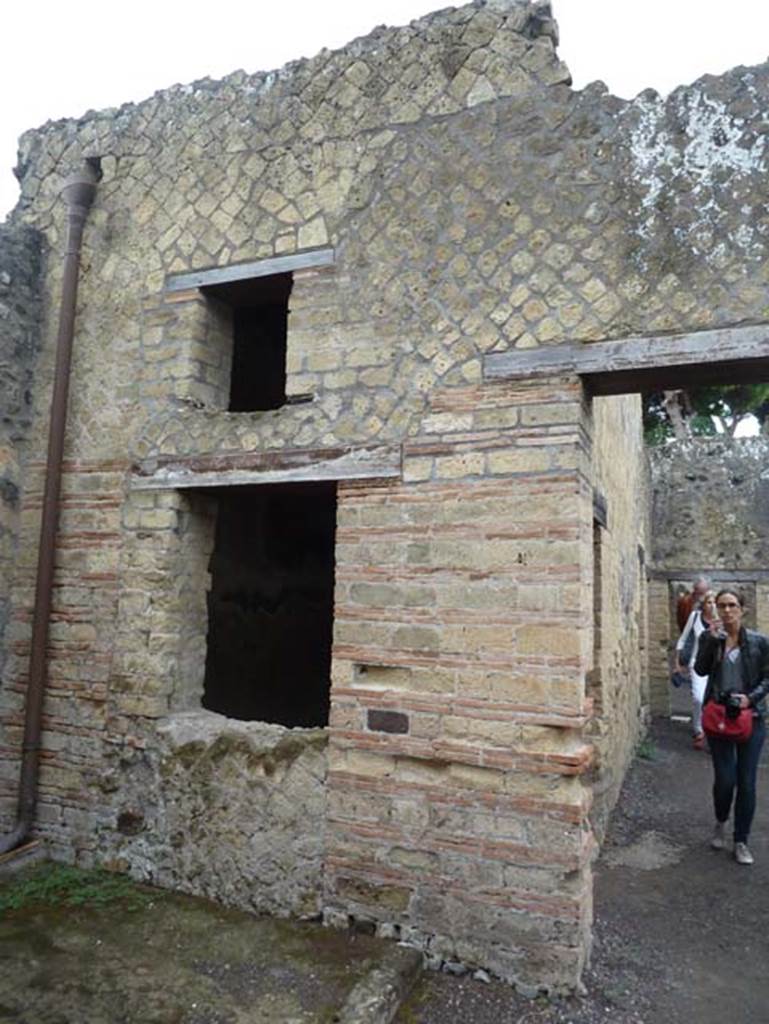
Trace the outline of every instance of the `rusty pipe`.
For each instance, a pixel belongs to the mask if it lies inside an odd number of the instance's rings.
[[[25,707],[25,720],[19,786],[17,824],[11,833],[0,840],[0,854],[12,850],[27,837],[35,819],[41,738],[43,702],[46,678],[48,633],[51,612],[56,538],[58,524],[63,455],[82,237],[86,219],[95,195],[99,172],[98,160],[87,160],[82,170],[65,180],[62,191],[68,214],[53,389],[50,410],[48,449],[40,531],[31,645]]]

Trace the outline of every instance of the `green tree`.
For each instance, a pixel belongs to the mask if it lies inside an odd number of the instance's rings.
[[[739,424],[751,415],[757,419],[762,433],[769,433],[769,383],[759,383],[691,388],[683,390],[656,392],[644,395],[643,416],[646,444],[658,444],[672,438],[683,440],[693,437],[721,434],[733,437]]]

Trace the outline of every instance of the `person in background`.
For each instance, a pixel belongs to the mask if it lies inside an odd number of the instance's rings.
[[[683,631],[690,616],[693,610],[699,607],[703,597],[710,587],[709,581],[704,577],[700,576],[693,582],[691,591],[687,593],[680,595],[676,603],[676,616],[679,633]]]
[[[701,636],[694,669],[697,674],[708,676],[704,699],[719,699],[726,695],[738,696],[740,708],[752,708],[753,726],[750,740],[739,744],[727,738],[708,736],[714,770],[713,800],[716,822],[711,841],[712,849],[725,848],[725,829],[736,788],[733,838],[735,860],[742,865],[754,864],[754,858],[747,845],[756,803],[756,780],[758,763],[766,732],[765,719],[765,699],[769,689],[769,637],[745,628],[742,624],[744,605],[743,597],[731,589],[723,589],[716,594],[716,608],[719,616]]]
[[[702,729],[702,712],[703,700],[707,682],[707,676],[697,674],[694,668],[701,635],[718,619],[714,590],[707,590],[703,595],[701,606],[692,610],[676,645],[676,671],[688,676],[692,695],[692,722],[693,744],[696,749],[704,749],[705,739]],[[683,663],[682,659],[685,648],[689,652]]]

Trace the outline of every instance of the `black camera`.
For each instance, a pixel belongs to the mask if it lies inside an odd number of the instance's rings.
[[[725,706],[725,710],[727,718],[737,718],[742,707],[740,694],[734,693],[723,693],[721,696],[721,703]]]

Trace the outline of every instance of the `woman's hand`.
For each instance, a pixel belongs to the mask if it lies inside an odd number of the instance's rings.
[[[750,702],[748,697],[743,693],[736,695],[739,696],[741,710],[750,707]]]

